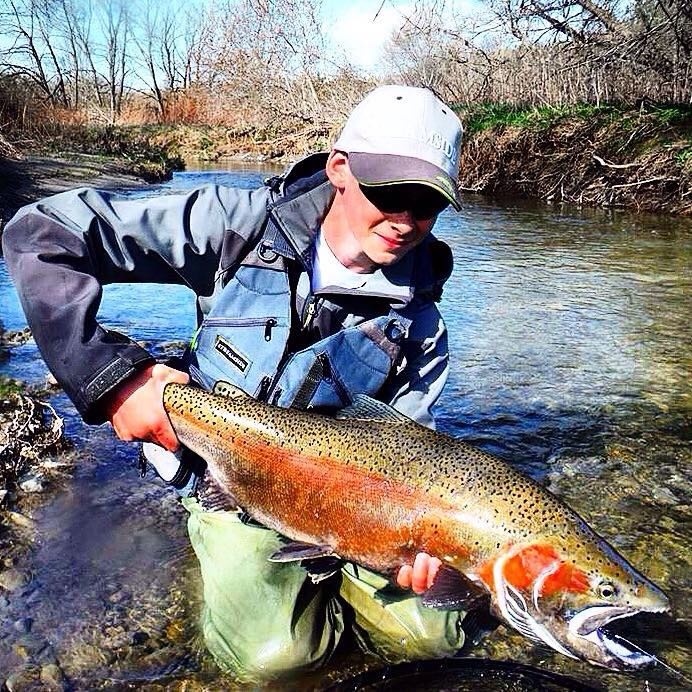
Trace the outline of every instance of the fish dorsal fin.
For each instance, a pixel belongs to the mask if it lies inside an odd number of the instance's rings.
[[[482,599],[488,599],[489,595],[487,591],[457,570],[447,565],[442,565],[439,569],[432,585],[421,597],[421,601],[426,607],[449,610],[464,610],[469,611],[478,607]]]
[[[249,395],[241,389],[223,380],[216,382],[212,390],[212,394],[223,396],[229,399],[245,399],[249,398]]]
[[[354,397],[352,404],[338,411],[336,415],[337,419],[347,419],[372,420],[386,422],[410,423],[412,420],[389,405],[363,394],[359,394]]]

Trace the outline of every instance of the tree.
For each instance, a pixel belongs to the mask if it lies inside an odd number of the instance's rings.
[[[419,0],[389,44],[390,69],[402,79],[432,87],[454,100],[469,103],[479,100],[502,101],[526,105],[573,103],[577,101],[599,102],[647,97],[656,100],[692,100],[692,7],[687,0],[484,0],[490,13],[476,13],[483,18],[451,16],[442,0]]]
[[[50,103],[69,107],[70,103],[66,87],[66,79],[63,68],[58,57],[59,52],[54,43],[55,33],[48,29],[52,27],[53,3],[49,0],[5,0],[0,16],[1,33],[9,43],[9,47],[3,51],[3,71],[25,76],[35,84]]]

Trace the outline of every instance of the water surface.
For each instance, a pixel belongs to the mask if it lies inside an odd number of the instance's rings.
[[[692,675],[689,638],[690,448],[690,302],[692,225],[684,220],[597,211],[563,210],[469,197],[461,213],[443,212],[435,232],[452,246],[456,265],[440,304],[449,328],[451,367],[449,383],[436,409],[440,428],[499,455],[552,488],[643,571],[671,594],[677,619],[646,623],[637,630],[638,641]],[[174,498],[155,478],[139,479],[135,446],[117,442],[108,427],[84,427],[64,394],[51,401],[67,421],[67,433],[78,447],[79,465],[63,490],[37,513],[39,539],[21,567],[33,576],[28,588],[11,598],[5,631],[0,626],[0,671],[21,664],[16,642],[24,635],[12,624],[29,613],[33,637],[50,642],[57,660],[78,689],[150,681],[174,686],[187,680],[226,688],[199,643],[194,626],[200,593],[195,563],[184,535],[184,513]],[[105,323],[157,348],[163,342],[185,342],[194,328],[194,297],[185,287],[107,286],[100,315]],[[475,653],[532,664],[615,690],[675,689],[675,682],[658,674],[620,677],[539,649],[502,627]],[[157,190],[166,194],[208,181],[254,188],[273,170],[240,170],[233,172],[203,171],[179,174]],[[32,342],[15,349],[0,372],[40,383],[47,373]],[[297,683],[297,688],[323,685],[377,664],[354,653],[325,671]],[[26,325],[4,265],[0,262],[1,319],[9,330]]]

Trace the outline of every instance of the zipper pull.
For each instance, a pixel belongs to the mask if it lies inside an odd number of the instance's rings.
[[[265,326],[264,337],[265,341],[270,341],[272,337],[272,329],[278,324],[276,319],[271,318],[267,320]]]
[[[304,330],[309,328],[315,315],[317,311],[317,299],[314,295],[310,295],[308,302],[305,308],[305,314],[302,326]]]
[[[190,352],[194,352],[196,350],[197,346],[198,339],[200,335],[202,328],[201,324],[196,330],[191,340],[188,348]]]

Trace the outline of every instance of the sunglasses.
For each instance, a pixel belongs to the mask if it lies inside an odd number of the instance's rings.
[[[413,183],[400,183],[378,186],[370,186],[360,185],[360,189],[364,196],[381,212],[393,214],[397,213],[410,212],[414,219],[419,221],[433,218],[443,211],[450,203],[442,194],[425,185]]]

